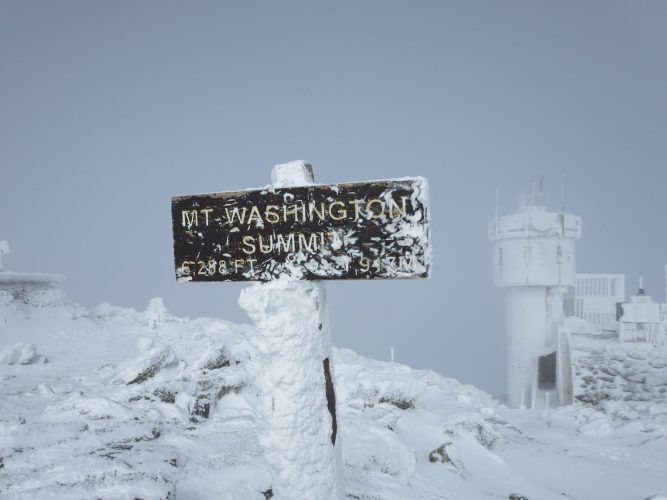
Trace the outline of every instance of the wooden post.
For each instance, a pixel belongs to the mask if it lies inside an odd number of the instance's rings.
[[[337,439],[337,428],[336,405],[332,359],[332,348],[327,298],[325,284],[320,281],[316,281],[319,294],[319,314],[320,320],[319,327],[322,333],[323,369],[327,401],[327,405],[332,421],[331,442],[335,447]],[[314,183],[314,172],[311,164],[304,161],[296,161],[288,163],[275,165],[271,175],[273,187],[293,187],[306,185]]]
[[[260,392],[260,408],[266,426],[261,431],[260,440],[272,477],[271,491],[276,499],[316,498],[320,500],[338,500],[342,495],[340,484],[341,457],[336,416],[336,406],[329,322],[325,286],[320,282],[294,279],[285,275],[267,282],[255,284],[241,292],[239,303],[248,313],[258,327],[258,331],[251,336],[250,341],[256,348],[259,356],[256,384]],[[313,183],[312,167],[304,161],[274,166],[272,173],[273,187],[294,187]]]

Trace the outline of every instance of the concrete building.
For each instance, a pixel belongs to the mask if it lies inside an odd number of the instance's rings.
[[[493,245],[494,284],[506,288],[507,402],[512,407],[541,407],[567,404],[571,401],[572,387],[567,338],[561,338],[559,328],[564,317],[564,299],[575,284],[575,241],[581,238],[581,218],[570,213],[550,211],[545,206],[541,187],[534,186],[530,193],[521,197],[518,211],[513,214],[495,217],[489,228],[489,237]]]

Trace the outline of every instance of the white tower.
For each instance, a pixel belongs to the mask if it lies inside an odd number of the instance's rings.
[[[558,328],[564,316],[563,303],[565,294],[575,283],[575,240],[581,238],[581,219],[570,213],[548,211],[544,205],[542,187],[534,186],[530,193],[520,197],[520,207],[517,213],[496,218],[490,225],[489,236],[494,248],[494,284],[506,288],[507,392],[508,405],[512,407],[541,407],[557,405],[571,386],[571,381],[558,375],[570,371],[560,365],[570,356],[560,356]]]

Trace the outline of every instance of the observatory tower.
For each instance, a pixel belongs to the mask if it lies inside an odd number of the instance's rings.
[[[575,283],[575,240],[581,238],[581,218],[569,213],[548,211],[545,204],[541,184],[520,197],[520,207],[516,213],[495,218],[490,224],[489,235],[493,245],[494,284],[506,288],[507,394],[508,405],[512,407],[543,407],[570,403],[572,384],[567,339],[559,339],[559,326],[564,316],[564,296]]]

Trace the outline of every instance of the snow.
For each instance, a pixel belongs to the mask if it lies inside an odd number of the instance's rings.
[[[20,342],[0,349],[0,364],[5,364],[9,365],[18,364],[22,365],[41,362],[45,362],[46,358],[37,354],[35,345]]]
[[[266,390],[285,398],[291,390],[265,378],[265,355],[279,351],[294,357],[309,357],[294,347],[270,344],[270,335],[281,335],[284,324],[263,318],[280,300],[298,301],[302,308],[281,319],[290,322],[307,313],[317,295],[306,283],[287,289],[286,298],[276,289],[249,289],[242,300],[258,325],[238,325],[214,318],[178,318],[161,308],[141,311],[104,305],[88,311],[58,294],[14,298],[5,293],[0,301],[0,350],[21,353],[29,343],[47,363],[0,364],[0,499],[34,499],[266,499],[279,480],[262,446],[268,401]],[[577,340],[574,354],[583,384],[584,370],[616,367],[615,389],[602,401],[549,410],[510,410],[485,392],[430,371],[414,370],[404,365],[367,359],[347,349],[333,349],[344,474],[341,497],[371,499],[574,499],[599,500],[663,498],[667,495],[667,410],[661,377],[667,364],[664,348],[604,345],[593,339]],[[278,360],[278,368],[290,367],[290,359]],[[636,383],[636,391],[623,391],[628,383]],[[152,376],[129,383],[148,370]],[[598,378],[598,392],[608,382]]]
[[[271,184],[273,188],[292,187],[313,184],[313,179],[314,181],[312,166],[307,162],[303,160],[297,160],[275,165],[271,173]]]
[[[256,353],[252,358],[257,367],[255,385],[259,393],[258,408],[265,425],[258,438],[271,471],[273,492],[286,498],[312,498],[325,499],[338,497],[335,448],[332,443],[332,419],[327,406],[323,368],[324,355],[322,338],[323,326],[320,321],[320,288],[315,282],[297,281],[284,277],[264,284],[255,284],[242,290],[239,303],[258,327],[249,340]]]

